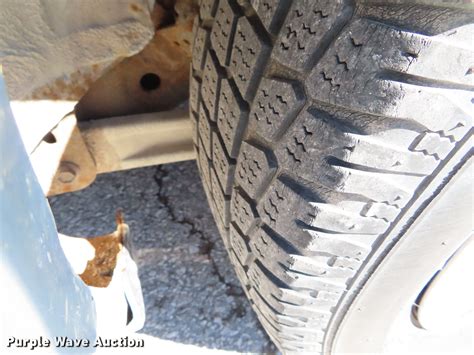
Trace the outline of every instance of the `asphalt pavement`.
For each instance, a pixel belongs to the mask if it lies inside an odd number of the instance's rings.
[[[135,255],[143,290],[147,317],[145,326],[141,332],[148,339],[155,340],[154,344],[167,344],[171,352],[218,350],[243,353],[274,353],[275,348],[261,327],[241,287],[228,258],[206,200],[195,161],[184,162],[100,175],[91,186],[81,191],[50,198],[50,203],[60,233],[73,236],[95,236],[115,231],[114,215],[117,208],[121,208],[131,229]]]

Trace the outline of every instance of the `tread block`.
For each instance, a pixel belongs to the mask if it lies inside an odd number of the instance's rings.
[[[297,70],[303,70],[311,60],[320,45],[321,41],[329,30],[333,27],[336,20],[339,14],[345,5],[342,0],[303,0],[299,1],[294,1],[286,18],[276,42],[272,53],[272,57],[281,63]]]
[[[298,87],[293,83],[281,80],[263,78],[260,83],[250,114],[251,127],[267,140],[271,141],[277,138],[282,129],[286,128],[304,104],[304,95]]]
[[[349,278],[353,276],[355,272],[354,268],[350,267],[333,266],[334,264],[333,258],[328,258],[322,261],[314,260],[313,257],[294,254],[290,252],[280,245],[263,229],[259,228],[252,236],[250,242],[251,249],[263,265],[276,276],[282,280],[286,279],[289,276],[300,273],[306,276],[314,276],[323,278],[338,279]],[[320,302],[320,306],[327,307],[329,303],[325,302]]]
[[[413,195],[416,187],[420,185],[424,177],[392,174],[385,173],[385,174],[363,171],[364,170],[342,167],[335,167],[343,175],[340,185],[338,189],[342,192],[350,194],[360,194],[371,200],[379,202],[386,202],[398,208],[403,208]]]
[[[276,170],[276,167],[272,164],[264,151],[246,142],[243,142],[237,164],[235,178],[235,184],[243,188],[251,198],[256,198],[266,187]]]
[[[283,309],[283,305],[275,298],[271,296],[280,293],[280,287],[272,280],[267,276],[263,270],[258,262],[253,262],[249,267],[247,272],[247,276],[252,285],[255,290],[259,291],[260,294],[267,295],[267,301],[274,309],[283,314],[287,313],[282,313]]]
[[[209,50],[207,52],[201,87],[201,93],[202,99],[208,110],[209,114],[211,120],[215,121],[216,117],[220,87],[221,78],[218,71],[218,63],[216,63],[217,59],[216,60]]]
[[[209,185],[210,183],[210,162],[207,156],[204,152],[204,148],[201,140],[199,140],[197,164],[200,172],[203,178],[202,180],[205,191],[207,196],[210,202],[212,199],[212,195],[211,190]]]
[[[205,109],[202,105],[199,112],[198,127],[203,149],[203,150],[208,157],[212,157],[212,145],[213,131]]]
[[[305,244],[310,237],[300,236],[301,232],[298,222],[310,223],[312,219],[311,215],[313,210],[308,201],[296,192],[294,191],[279,178],[275,180],[262,197],[257,207],[258,212],[264,222],[278,233],[278,234],[300,240]],[[288,211],[299,211],[297,215]]]
[[[338,207],[331,204],[314,202],[310,205],[315,209],[312,213],[313,218],[310,223],[310,225],[319,229],[329,231],[336,233],[371,234],[379,234],[384,232],[388,228],[389,224],[381,219],[367,217],[362,215],[357,211],[351,212],[345,211]]]
[[[342,290],[331,291],[327,290],[321,291],[311,290],[310,292],[306,292],[285,287],[278,287],[272,279],[265,275],[261,268],[257,264],[251,272],[259,279],[259,285],[263,285],[270,290],[262,295],[268,294],[266,301],[270,306],[279,312],[276,316],[279,322],[286,324],[296,322],[300,325],[305,324],[309,325],[314,322],[321,323],[325,323],[329,321],[331,313],[327,310],[316,306],[314,312],[298,313],[298,307],[307,307],[328,302],[331,304],[336,304],[342,294]],[[287,316],[295,316],[291,321]],[[255,287],[261,291],[262,287]]]
[[[191,123],[192,127],[192,137],[195,148],[199,143],[199,136],[198,125],[199,117],[197,113],[193,111],[191,111],[190,114]]]
[[[383,107],[385,102],[396,102],[396,94],[399,90],[396,86],[390,87],[382,87],[379,80],[376,80],[376,75],[383,68],[400,69],[409,65],[407,58],[403,56],[400,46],[404,45],[399,31],[387,29],[385,26],[373,23],[367,20],[358,19],[352,22],[332,44],[313,70],[307,79],[310,84],[309,92],[313,97],[326,102],[334,103],[348,107],[364,106],[364,112]],[[352,93],[359,100],[354,100],[352,96],[345,96]],[[353,80],[357,72],[357,80]],[[417,52],[413,48],[410,52]],[[351,103],[346,106],[349,99]]]
[[[253,94],[253,85],[262,68],[262,63],[265,59],[268,48],[256,34],[252,26],[247,18],[242,17],[238,20],[229,67],[234,76],[235,82],[243,98],[249,100]]]
[[[276,35],[284,19],[284,14],[282,10],[286,9],[286,2],[279,0],[251,0],[251,4],[261,21],[267,31]]]
[[[235,164],[231,161],[230,157],[228,157],[224,147],[219,137],[218,133],[214,132],[213,135],[212,148],[212,161],[219,181],[225,194],[230,194],[232,190],[232,186],[235,168]]]
[[[358,14],[362,17],[381,22],[383,22],[395,27],[404,28],[413,32],[431,36],[450,31],[454,27],[462,26],[473,22],[474,17],[472,12],[464,11],[459,8],[452,8],[446,7],[441,9],[435,6],[428,6],[421,4],[413,3],[409,5],[409,11],[407,11],[407,4],[392,2],[384,3],[361,3],[358,7]],[[449,2],[445,4],[449,7]]]
[[[468,134],[473,125],[473,115],[471,114],[474,102],[474,94],[470,91],[456,90],[436,89],[423,87],[422,83],[418,85],[397,82],[393,80],[385,80],[383,84],[390,85],[400,85],[398,107],[395,111],[394,106],[385,109],[385,114],[391,117],[398,115],[415,119],[429,131],[438,133],[441,137],[450,139],[454,144]],[[441,139],[440,145],[446,144]],[[430,106],[430,110],[424,109]],[[421,110],[420,103],[422,104]]]
[[[246,111],[237,98],[238,93],[235,84],[224,78],[221,83],[221,87],[217,120],[217,125],[222,136],[227,152],[232,158],[236,158],[238,154],[238,150],[240,146],[240,140],[246,125],[248,112]]]
[[[201,0],[199,4],[199,8],[200,18],[203,20],[211,20],[214,18],[216,11],[218,2],[220,2],[217,0]]]
[[[283,293],[282,296],[277,298],[283,302],[295,305],[304,306],[319,305],[323,302],[333,305],[337,304],[341,295],[341,292],[332,292],[325,290],[319,290],[308,293],[301,293],[296,290],[286,289],[282,289]],[[327,318],[319,317],[316,320],[321,321],[324,319],[328,320]],[[325,314],[324,312],[319,314]],[[313,320],[316,317],[312,317]]]
[[[336,266],[340,264],[348,265],[350,264],[355,267],[370,253],[372,244],[378,236],[358,234],[345,234],[333,233],[311,230],[306,230],[307,234],[310,238],[303,248],[300,247],[300,252],[305,255],[311,255],[316,262],[323,262],[331,266]],[[320,255],[320,251],[324,251],[325,255]]]
[[[216,204],[214,203],[215,202],[211,203],[211,210],[214,216],[216,216],[215,220],[218,231],[222,237],[226,250],[230,251],[230,246],[228,240],[228,228],[225,224],[224,226],[222,219],[218,217]]]
[[[234,189],[232,197],[231,206],[231,221],[235,222],[235,223],[242,232],[243,234],[248,235],[249,232],[256,223],[257,221],[258,215],[254,208],[240,190]]]
[[[400,212],[398,208],[387,203],[381,202],[370,201],[364,208],[361,212],[361,215],[369,217],[384,219],[385,221],[392,222],[397,217]]]
[[[230,244],[234,251],[237,257],[242,265],[246,265],[250,255],[250,249],[246,240],[246,237],[241,234],[236,228],[231,225],[229,231],[229,236]]]
[[[231,43],[235,29],[237,18],[238,18],[230,5],[228,1],[220,1],[217,11],[212,30],[210,37],[212,45],[221,66],[227,66],[230,56],[230,49]]]
[[[367,254],[370,249],[366,247],[362,247],[357,244],[348,243],[344,240],[338,240],[338,236],[342,235],[340,231],[334,232],[318,232],[311,230],[318,227],[317,222],[318,211],[314,204],[319,204],[320,210],[340,210],[336,205],[314,202],[308,197],[304,197],[279,178],[269,188],[257,207],[258,212],[264,222],[280,235],[301,255],[309,255],[320,250],[332,253],[336,256],[343,251],[345,256],[356,258]],[[353,216],[353,220],[347,218],[345,223],[350,225],[363,222],[367,222],[361,230],[373,233],[373,229],[385,231],[386,221],[361,216],[359,211]],[[364,234],[364,239],[370,243],[375,239],[371,234]],[[286,212],[299,210],[297,216]],[[321,218],[325,218],[323,213]]]
[[[280,340],[280,335],[276,325],[278,325],[278,317],[275,313],[274,309],[267,304],[265,300],[258,292],[255,288],[249,288],[249,294],[252,300],[252,302],[258,318],[262,324],[265,328],[271,339]]]
[[[324,111],[311,109],[311,110],[300,113],[292,126],[286,133],[284,139],[284,143],[280,145],[276,153],[278,160],[278,164],[285,167],[296,175],[301,177],[309,181],[315,181],[330,188],[338,184],[341,180],[341,175],[327,161],[327,157],[340,155],[344,147],[349,147],[354,146],[353,138],[345,132],[346,128],[331,115]]]
[[[228,225],[230,221],[230,196],[226,196],[222,190],[216,174],[215,170],[211,168],[211,186],[213,194],[215,204],[217,212],[220,217],[222,221],[223,225]]]
[[[334,268],[331,270],[334,275],[325,275],[330,272],[321,268],[317,270],[313,269],[312,273],[319,273],[319,275],[311,275],[288,269],[268,259],[261,263],[261,268],[265,269],[267,273],[271,273],[273,280],[278,280],[277,282],[287,285],[292,288],[303,289],[309,292],[312,290],[324,289],[336,291],[344,290],[346,286],[345,283],[355,274],[355,270],[351,270],[347,268]],[[327,304],[322,301],[320,308],[313,308],[316,309],[327,309]]]
[[[343,160],[350,163],[359,165],[365,168],[371,168],[385,172],[410,174],[414,173],[418,174],[429,175],[438,164],[435,157],[424,154],[415,153],[417,149],[410,151],[407,146],[402,146],[402,142],[398,140],[391,140],[386,136],[384,140],[371,136],[352,134],[347,134],[351,137],[355,144],[350,147],[341,148],[341,156],[345,156]],[[448,142],[449,150],[452,148],[448,138]],[[442,142],[442,139],[437,140]]]
[[[196,30],[194,39],[193,43],[192,52],[193,57],[192,66],[193,69],[198,72],[202,72],[204,68],[206,57],[207,49],[209,45],[209,31],[203,28],[198,26]],[[199,21],[196,16],[195,21]]]
[[[227,238],[228,229],[227,228],[223,223],[217,204],[214,200],[210,200],[209,206],[214,217],[215,222],[218,230],[223,239],[226,250],[229,250],[230,247]]]
[[[190,81],[190,99],[189,97],[190,104],[190,108],[192,112],[199,112],[200,102],[200,83],[198,79],[193,76],[191,76]]]
[[[301,313],[303,307],[294,305],[292,308],[270,295],[277,293],[279,288],[287,288],[294,287],[304,292],[311,292],[312,290],[323,289],[336,292],[342,292],[347,288],[342,280],[332,280],[314,276],[310,276],[303,274],[290,272],[282,275],[279,277],[271,273],[260,261],[255,261],[249,268],[247,274],[252,284],[259,293],[263,295],[269,295],[266,299],[272,307],[280,311],[280,313],[287,315],[296,315],[289,313],[299,308]],[[328,312],[327,308],[321,307],[304,307],[304,310],[308,312],[308,318],[313,314],[317,315]],[[275,282],[281,284],[283,287],[278,287]],[[289,311],[284,313],[284,311]]]
[[[227,235],[227,228],[223,221],[222,213],[223,215],[222,207],[218,206],[219,203],[217,202],[219,198],[218,191],[216,191],[214,186],[211,186],[212,182],[211,180],[205,180],[203,179],[203,184],[207,199],[209,202],[209,206],[214,217],[215,222],[218,230],[223,239],[226,250],[229,250],[229,244],[226,237]],[[201,155],[205,156],[205,158],[209,163],[209,168],[207,173],[210,179],[212,179],[213,174],[213,170],[210,163],[205,154],[200,154],[198,162],[198,167],[200,164]],[[203,174],[203,178],[206,176]]]
[[[300,340],[303,338],[308,341],[321,341],[321,337],[323,336],[323,332],[312,327],[307,327],[305,322],[304,327],[292,325],[290,326],[284,323],[283,319],[288,319],[288,318],[275,313],[274,309],[267,303],[268,298],[264,298],[256,289],[250,289],[249,291],[255,304],[257,311],[264,319],[267,324],[271,326],[271,330],[274,336],[281,337],[281,336],[293,339],[294,340]],[[280,332],[284,334],[279,335]]]
[[[473,55],[460,48],[446,46],[432,38],[391,27],[368,19],[357,19],[345,28],[341,34],[331,45],[306,79],[311,97],[320,101],[351,108],[356,111],[387,116],[391,118],[406,117],[415,120],[433,132],[452,129],[461,124],[464,128],[455,133],[457,137],[467,132],[473,119],[465,112],[472,97],[473,85],[467,85],[441,73],[450,73],[450,67],[461,69],[464,78],[469,69],[470,62],[467,58]],[[439,51],[445,52],[463,62],[463,66],[454,65],[454,60],[439,60]],[[449,88],[459,89],[456,97],[452,97]],[[454,77],[460,77],[459,73],[452,73]],[[425,107],[433,107],[427,111]]]
[[[235,250],[232,249],[230,245],[230,240],[229,242],[229,247],[228,251],[229,258],[234,266],[235,266],[235,270],[238,277],[246,293],[248,292],[247,289],[246,285],[250,284],[249,283],[247,275],[245,270],[243,266],[236,255]]]
[[[429,132],[425,132],[415,139],[415,140],[410,147],[410,150],[416,152],[421,152],[426,155],[433,157],[437,160],[444,159],[449,153],[452,149],[454,145],[449,139],[450,138],[443,137],[438,133]]]
[[[399,47],[405,59],[400,69],[405,69],[409,73],[426,78],[473,86],[472,78],[465,74],[471,72],[473,50],[465,42],[472,37],[472,26],[474,19],[472,11],[465,11],[461,9],[449,8],[440,9],[433,6],[427,6],[412,4],[407,12],[407,7],[401,4],[364,4],[357,9],[363,15],[362,17],[374,23],[378,23],[391,31],[395,30],[401,34]],[[438,53],[443,53],[441,61]],[[409,50],[404,49],[403,42]],[[453,30],[454,26],[459,28]]]

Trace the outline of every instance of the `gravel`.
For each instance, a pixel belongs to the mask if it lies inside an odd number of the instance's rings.
[[[146,336],[181,344],[193,345],[197,348],[217,349],[236,352],[275,353],[275,348],[261,327],[235,275],[212,217],[200,180],[195,162],[191,161],[101,175],[90,187],[81,191],[50,198],[50,202],[60,233],[76,236],[89,236],[105,234],[115,230],[114,215],[116,209],[121,208],[131,229],[136,261],[138,265],[144,296],[147,320],[141,332]]]

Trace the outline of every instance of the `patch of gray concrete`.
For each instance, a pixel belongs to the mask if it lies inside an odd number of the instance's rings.
[[[207,203],[195,162],[186,162],[139,169],[98,176],[96,181],[85,190],[50,198],[50,203],[60,232],[68,235],[87,236],[104,234],[115,230],[114,213],[117,208],[121,208],[131,229],[134,247],[134,256],[138,265],[143,289],[147,318],[145,325],[141,333],[164,340],[210,349],[218,349],[237,352],[274,353],[276,349],[261,327],[242,289],[231,265]]]

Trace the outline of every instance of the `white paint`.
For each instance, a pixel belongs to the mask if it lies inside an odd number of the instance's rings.
[[[95,255],[95,249],[86,239],[82,238],[72,237],[59,234],[59,240],[64,253],[71,266],[74,271],[74,273],[79,275],[83,273],[87,266],[88,261],[94,259]]]

